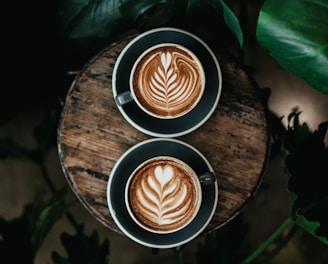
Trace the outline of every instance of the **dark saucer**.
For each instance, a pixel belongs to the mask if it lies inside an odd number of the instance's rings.
[[[192,51],[198,58],[202,64],[205,72],[206,81],[205,90],[202,97],[196,107],[187,114],[178,118],[168,119],[162,119],[156,118],[142,111],[134,101],[123,106],[118,106],[121,113],[130,124],[142,132],[149,135],[159,137],[177,137],[191,132],[199,127],[207,121],[216,108],[220,97],[222,84],[221,72],[219,64],[216,57],[206,43],[196,36],[180,29],[164,27],[155,29],[142,33],[129,42],[121,52],[115,64],[113,71],[112,87],[114,98],[119,94],[130,90],[129,83],[130,73],[134,63],[143,52],[154,45],[165,43],[173,43],[182,45]]]
[[[213,171],[212,167],[203,155],[197,150],[191,146],[179,140],[162,138],[157,138],[143,141],[129,149],[115,164],[110,174],[107,190],[107,198],[110,212],[115,222],[123,233],[136,242],[145,246],[156,248],[172,248],[186,243],[196,237],[206,228],[214,213],[217,205],[218,187],[217,182],[208,186],[203,186],[202,201],[200,209],[197,215],[190,224],[182,229],[172,233],[166,234],[157,234],[146,230],[137,225],[130,216],[127,209],[124,196],[125,188],[129,176],[132,172],[139,164],[152,157],[166,155],[178,158],[189,164],[198,175],[208,171]]]

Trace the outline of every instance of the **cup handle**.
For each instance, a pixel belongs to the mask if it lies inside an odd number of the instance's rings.
[[[213,184],[216,180],[216,175],[212,172],[208,171],[210,172],[205,172],[205,173],[198,176],[200,182],[202,186],[207,186]]]
[[[132,101],[133,101],[133,99],[132,95],[130,91],[125,91],[127,92],[124,92],[120,94],[118,94],[115,98],[116,103],[120,106],[122,106]]]

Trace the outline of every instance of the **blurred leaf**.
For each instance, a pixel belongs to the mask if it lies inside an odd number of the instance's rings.
[[[34,207],[33,213],[30,217],[31,227],[31,242],[35,248],[39,248],[46,237],[48,233],[57,222],[58,220],[62,219],[66,212],[68,211],[69,205],[66,204],[64,200],[65,199],[66,189],[62,191],[55,193],[48,202],[44,203],[43,198],[41,193],[36,192],[36,193],[33,205]]]
[[[39,181],[35,181],[35,198],[33,202],[24,206],[24,210],[21,216],[17,218],[8,221],[4,219],[0,218],[0,254],[2,259],[10,260],[11,263],[34,263],[34,259],[36,254],[44,239],[52,227],[61,217],[66,208],[62,200],[62,193],[59,197],[55,197],[48,202],[44,203],[43,198],[43,190]]]
[[[24,160],[28,160],[37,163],[41,162],[40,161],[42,156],[40,151],[36,150],[30,150],[26,148],[21,146],[13,141],[12,139],[8,137],[9,138],[0,139],[0,159],[12,158]]]
[[[34,256],[37,249],[33,248],[30,239],[30,233],[27,212],[25,212],[22,216],[9,221],[6,220],[0,217],[0,255],[3,260],[9,260],[13,263],[19,263],[34,264]],[[17,252],[17,254],[13,254],[13,252]]]
[[[105,38],[128,29],[132,27],[136,27],[136,21],[146,14],[156,6],[168,3],[174,3],[174,6],[170,6],[173,11],[175,6],[180,6],[179,1],[165,0],[102,0],[98,1],[94,0],[62,0],[60,10],[61,32],[71,38],[81,38],[94,37]]]
[[[235,15],[223,0],[207,0],[203,1],[197,0],[181,0],[177,1],[173,0],[102,0],[98,1],[92,0],[62,0],[60,10],[61,32],[70,38],[82,38],[93,37],[106,38],[115,34],[126,30],[130,28],[137,28],[143,30],[147,29],[145,25],[149,25],[151,20],[157,15],[161,19],[163,24],[167,21],[169,16],[176,16],[183,20],[180,13],[187,14],[191,9],[196,10],[198,8],[209,7],[218,11],[223,16],[227,26],[232,31],[239,41],[241,47],[243,44],[243,34],[238,19]]]
[[[57,142],[57,128],[60,115],[62,109],[57,106],[51,106],[45,111],[45,115],[43,121],[39,125],[35,127],[34,131],[34,135],[39,146],[39,149],[30,150],[20,145],[15,142],[9,137],[0,139],[0,159],[12,158],[32,161],[33,162],[39,165],[43,160],[47,151],[50,147],[56,146]]]
[[[175,2],[174,5],[172,0],[145,0],[139,1],[141,0],[129,0],[124,3],[120,6],[120,10],[123,18],[128,24],[136,26],[144,24],[143,20],[144,21],[150,20],[152,18],[157,7],[163,9],[169,9],[167,8],[173,9],[173,11],[179,7],[178,3],[182,3],[186,1]]]
[[[60,13],[61,29],[63,33],[71,38],[100,37],[107,37],[115,31],[123,29],[123,20],[119,8],[120,4],[125,1],[119,0],[62,0],[61,3]]]
[[[243,243],[243,241],[248,231],[248,225],[244,222],[242,213],[224,226],[217,230],[205,236],[205,242],[198,244],[198,249],[196,255],[197,263],[208,263],[206,264],[215,263],[240,263],[245,257],[249,249],[248,246]]]
[[[328,94],[328,32],[327,28],[328,22],[328,4],[327,0],[266,0],[260,11],[260,14],[257,22],[256,35],[259,42],[264,48],[268,49],[270,53],[282,67],[301,78],[314,88],[323,93]]]
[[[67,233],[63,233],[61,236],[61,240],[63,245],[67,252],[68,257],[66,258],[62,256],[56,252],[52,252],[52,258],[55,264],[88,264],[92,263],[103,264],[109,264],[109,240],[105,238],[101,245],[97,231],[93,231],[90,236],[86,236],[83,232],[84,226],[80,225],[77,229],[76,235],[70,235]]]
[[[223,0],[189,0],[187,9],[190,10],[197,7],[203,7],[210,6],[215,9],[219,11],[223,16],[226,24],[230,30],[231,30],[238,40],[241,47],[243,46],[243,33],[238,19],[231,9],[227,6]]]
[[[284,116],[279,117],[273,112],[268,108],[269,103],[269,99],[271,95],[271,88],[266,87],[259,89],[261,99],[266,107],[267,115],[268,122],[270,127],[271,145],[270,154],[273,158],[276,154],[280,154],[280,151],[283,138],[285,136],[286,130],[285,126],[282,122]],[[264,187],[266,183],[262,183],[262,187]]]
[[[324,140],[328,126],[328,121],[321,123],[316,131],[311,132],[306,124],[299,125],[299,113],[292,113],[288,118],[288,129],[285,137],[283,141],[282,151],[285,162],[285,168],[289,178],[288,183],[288,189],[290,193],[291,207],[291,214],[300,226],[328,245],[328,190],[326,186],[328,166],[328,150],[324,144]]]
[[[34,135],[37,141],[39,147],[43,154],[47,154],[46,153],[51,147],[56,146],[57,142],[57,129],[60,116],[62,109],[59,104],[55,105],[51,105],[46,109],[44,113],[44,117],[42,121],[39,125],[35,127],[34,131]]]
[[[238,19],[228,6],[225,4],[223,0],[218,0],[218,2],[221,6],[223,10],[223,14],[225,21],[227,25],[237,38],[241,47],[243,46],[243,33],[240,25]]]

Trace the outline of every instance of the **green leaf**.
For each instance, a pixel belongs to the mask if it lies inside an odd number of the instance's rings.
[[[62,256],[57,252],[52,252],[52,258],[55,264],[70,264],[74,263],[83,264],[95,263],[100,264],[107,264],[109,261],[109,241],[110,240],[106,239],[101,243],[97,232],[94,230],[90,236],[85,235],[83,231],[84,227],[85,226],[81,225],[77,229],[76,235],[71,235],[67,233],[61,234],[61,240],[63,245],[67,252],[68,257],[66,258]]]
[[[57,140],[57,130],[58,122],[62,108],[58,105],[49,107],[45,112],[44,118],[40,124],[34,128],[34,135],[38,144],[38,149],[31,150],[24,147],[20,145],[15,142],[9,137],[0,139],[0,159],[12,158],[31,161],[39,165],[44,159],[46,153],[51,147],[56,146]]]
[[[115,32],[124,29],[124,21],[121,15],[119,8],[123,0],[62,0],[61,5],[60,12],[61,30],[63,33],[71,38],[78,38],[97,37],[104,38]]]
[[[168,0],[102,0],[98,1],[94,0],[61,0],[60,21],[62,34],[71,38],[81,38],[94,37],[105,38],[128,29],[132,27],[137,28],[143,28],[146,24],[150,24],[151,19],[155,16],[156,12],[162,12],[162,19],[166,16],[178,16],[181,20],[181,12],[187,13],[192,9],[199,7],[209,7],[220,12],[223,16],[227,26],[234,34],[238,40],[241,47],[243,44],[243,34],[238,19],[232,11],[223,0],[212,1],[186,0],[182,1]]]
[[[283,140],[282,151],[284,159],[286,172],[288,176],[288,189],[290,193],[291,209],[291,217],[303,228],[320,240],[328,245],[328,190],[326,186],[328,155],[328,150],[325,145],[324,141],[328,127],[328,121],[321,123],[316,131],[312,132],[305,123],[300,125],[298,117],[300,113],[292,113],[288,118],[288,129]]]
[[[234,33],[238,40],[241,47],[243,46],[243,33],[238,19],[229,7],[225,4],[223,0],[218,0],[218,3],[222,5],[224,19],[226,23],[230,30]]]
[[[240,46],[242,47],[243,45],[243,32],[242,30],[238,19],[231,9],[227,6],[223,0],[189,0],[188,3],[188,11],[193,8],[200,7],[204,7],[209,6],[217,10],[223,15],[225,22],[227,26],[236,37],[238,40]]]
[[[44,117],[42,121],[39,125],[35,127],[34,131],[34,135],[38,144],[40,150],[43,154],[43,158],[44,157],[48,150],[52,147],[56,146],[57,142],[57,128],[62,108],[59,104],[55,104],[57,105],[50,105],[49,108],[45,110]]]
[[[31,242],[35,248],[39,248],[46,237],[48,233],[57,222],[62,219],[66,212],[68,211],[69,205],[65,204],[65,201],[64,201],[66,190],[61,191],[63,192],[58,192],[54,195],[51,198],[46,204],[41,201],[37,202],[39,201],[34,200],[34,216],[30,218],[32,223],[31,228],[32,232],[31,237]]]
[[[207,263],[240,263],[245,258],[250,247],[246,242],[245,244],[245,238],[248,232],[248,226],[245,222],[242,214],[240,214],[230,222],[224,226],[212,233],[205,236],[204,242],[198,244],[198,249],[196,253],[196,259],[198,264]]]
[[[66,210],[67,206],[64,205],[63,197],[64,193],[59,193],[53,197],[50,201],[46,202],[44,200],[44,195],[42,185],[38,180],[35,180],[34,195],[34,199],[32,203],[25,205],[23,213],[18,217],[9,221],[5,220],[0,217],[0,256],[4,259],[10,259],[12,263],[29,263],[33,264],[35,256],[46,236],[53,226],[61,217]],[[18,252],[18,254],[13,254],[13,252]]]
[[[302,79],[314,88],[323,93],[328,95],[328,32],[327,28],[328,22],[328,4],[327,0],[266,0],[260,11],[260,14],[257,23],[256,33],[257,39],[262,46],[267,49],[277,62],[284,68]]]
[[[136,25],[140,22],[142,25],[142,21],[147,20],[151,19],[152,15],[151,15],[153,12],[155,7],[160,7],[165,9],[166,5],[170,4],[171,0],[141,0],[143,1],[137,0],[131,0],[126,2],[120,6],[120,10],[122,15],[125,20],[130,22],[131,25]],[[175,3],[175,7],[177,6]]]
[[[17,218],[13,219],[9,221],[1,217],[0,218],[0,255],[3,260],[10,259],[11,263],[20,263],[33,264],[34,260],[35,252],[38,250],[33,247],[30,241],[30,232],[29,227],[28,216],[24,213],[23,215]],[[13,254],[13,252],[17,252],[20,254]]]
[[[165,0],[98,0],[62,0],[60,11],[61,31],[63,34],[71,38],[82,38],[93,37],[106,38],[120,32],[132,27],[138,27],[138,23],[144,23],[144,20],[151,19],[151,15],[155,6],[163,6],[167,4],[167,8],[174,10],[181,7],[181,1]]]
[[[10,138],[2,138],[4,139],[0,139],[0,159],[13,158],[22,160],[26,160],[34,162],[38,164],[42,158],[41,152],[38,150],[30,150],[20,145],[15,142]]]
[[[297,224],[305,230],[309,231],[308,232],[327,245],[328,245],[328,238],[326,237],[320,236],[316,236],[315,231],[320,227],[320,223],[316,221],[314,222],[308,221],[304,216],[300,215],[301,216],[297,216],[296,221]]]

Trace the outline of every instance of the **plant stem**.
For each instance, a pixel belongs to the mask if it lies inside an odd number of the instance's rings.
[[[241,263],[244,264],[250,263],[266,249],[282,232],[286,229],[289,224],[293,222],[293,219],[290,217],[288,217],[273,234],[264,242],[263,242],[261,246],[259,247]]]
[[[288,233],[286,237],[284,237],[282,241],[280,241],[273,251],[272,251],[263,263],[271,263],[271,260],[279,253],[282,248],[284,248],[291,239],[295,234],[299,228],[299,226],[295,223],[294,223],[291,229]]]

